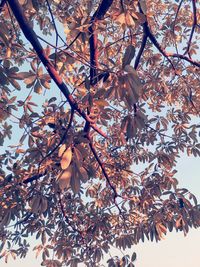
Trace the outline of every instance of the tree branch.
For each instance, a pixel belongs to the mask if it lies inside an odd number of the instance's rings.
[[[90,83],[91,85],[95,85],[98,81],[97,73],[98,63],[98,52],[97,45],[98,41],[97,34],[95,31],[95,22],[92,22],[92,24],[88,29],[90,37],[89,37],[90,55]]]
[[[192,59],[187,57],[187,56],[179,54],[173,53],[166,53],[166,54],[168,57],[179,58],[184,60],[190,63],[195,66],[200,68],[200,62],[198,62],[194,60],[192,60]]]
[[[91,85],[95,85],[102,77],[105,77],[105,74],[101,74],[99,76],[97,72],[98,66],[98,46],[97,48],[98,42],[98,37],[96,32],[95,31],[95,24],[97,20],[99,20],[103,19],[106,13],[112,4],[113,2],[113,0],[102,0],[102,1],[97,10],[92,17],[91,22],[90,20],[91,25],[88,29],[90,37],[89,37],[90,57],[90,83]],[[90,130],[90,124],[86,121],[84,128],[84,130],[87,134]],[[88,117],[90,112],[89,108],[88,107]]]
[[[118,204],[117,203],[116,199],[118,198],[116,197],[121,197],[117,192],[115,188],[112,184],[110,180],[104,165],[99,157],[91,139],[89,135],[89,133],[87,137],[90,142],[89,145],[92,153],[95,159],[98,163],[107,182],[114,194],[114,203],[118,209],[120,214],[121,214],[121,209],[120,209]]]
[[[188,53],[188,54],[191,59],[190,52],[190,50],[189,52],[191,44],[195,29],[195,28],[197,25],[197,15],[196,4],[196,0],[192,0],[193,14],[193,22],[191,31],[189,39],[187,48],[184,54],[184,55]]]
[[[102,20],[104,17],[106,13],[112,4],[113,2],[113,0],[102,0],[102,1],[97,10],[92,17],[91,22],[90,20],[91,25],[88,29],[90,37],[89,36],[90,55],[90,83],[91,85],[95,85],[99,80],[98,73],[97,74],[98,62],[98,46],[97,48],[98,41],[98,37],[96,32],[95,31],[95,25],[98,20]]]
[[[98,8],[94,14],[92,18],[93,21],[93,19],[102,20],[110,7],[112,5],[113,1],[114,0],[102,0],[102,1]]]
[[[7,0],[14,15],[19,24],[22,31],[27,39],[32,45],[41,61],[46,68],[50,76],[54,81],[60,90],[64,95],[68,101],[71,107],[75,110],[80,114],[82,118],[86,120],[94,130],[104,137],[107,137],[107,135],[95,125],[94,125],[89,117],[80,107],[76,101],[70,93],[68,88],[57,71],[56,70],[46,54],[36,35],[34,31],[31,27],[29,23],[24,14],[23,10],[18,1],[19,0]]]
[[[75,227],[74,228],[74,224],[69,221],[71,220],[69,220],[67,215],[66,210],[62,201],[61,195],[60,192],[58,192],[59,200],[60,207],[61,211],[66,223],[71,227],[74,232],[76,232],[81,235],[82,238],[82,232],[78,229]]]
[[[175,31],[175,27],[177,18],[182,5],[184,0],[181,0],[178,6],[175,17],[173,25],[173,33]]]
[[[142,42],[140,48],[136,57],[135,64],[134,63],[134,67],[136,70],[138,66],[142,55],[144,51],[147,41],[147,37],[148,37],[144,31]]]
[[[147,21],[143,24],[144,34],[150,39],[153,44],[164,57],[169,61],[175,71],[175,68],[172,61],[171,61],[170,57],[179,58],[184,60],[190,63],[195,66],[200,67],[200,63],[191,59],[184,55],[173,53],[167,53],[160,45],[156,38],[151,31],[148,24],[148,21]],[[140,12],[144,14],[140,6],[140,3],[139,6]]]

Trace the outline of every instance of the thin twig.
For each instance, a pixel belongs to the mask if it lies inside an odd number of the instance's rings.
[[[172,31],[175,32],[175,29],[176,21],[178,17],[178,15],[184,0],[181,0],[178,6],[175,17],[173,25],[173,27]]]
[[[62,201],[61,194],[62,193],[58,192],[59,200],[60,208],[63,216],[67,224],[71,227],[74,232],[76,232],[82,236],[82,234],[80,230],[73,226],[75,225],[69,221],[71,220],[69,220],[67,215],[66,210]]]
[[[192,40],[194,34],[195,28],[197,25],[197,15],[196,4],[196,0],[192,0],[193,14],[193,22],[191,31],[189,39],[187,48],[184,54],[184,55],[188,53],[189,57],[191,58],[190,52],[190,48]]]
[[[117,192],[115,187],[112,184],[107,173],[106,169],[104,164],[99,157],[96,150],[95,149],[94,145],[89,135],[89,133],[87,137],[90,142],[89,143],[90,148],[93,155],[95,159],[98,163],[107,182],[112,191],[113,191],[114,195],[114,203],[117,208],[118,209],[120,214],[121,214],[121,210],[117,202],[117,198],[121,196],[117,193]]]

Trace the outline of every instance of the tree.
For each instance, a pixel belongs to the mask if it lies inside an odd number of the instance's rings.
[[[99,266],[104,253],[108,252],[113,245],[123,250],[146,239],[159,241],[169,230],[183,231],[186,235],[191,227],[200,227],[200,210],[195,196],[185,188],[179,188],[176,176],[176,161],[182,152],[189,155],[200,156],[200,144],[198,138],[200,125],[198,120],[200,107],[199,73],[200,63],[197,56],[199,49],[198,42],[200,30],[200,4],[195,1],[141,0],[137,1],[121,0],[117,1],[109,0],[94,1],[88,0],[71,1],[63,0],[2,0],[0,6],[0,121],[1,125],[0,142],[5,148],[0,157],[0,223],[1,257],[25,257],[29,248],[28,239],[33,235],[40,242],[34,249],[37,255],[42,252],[43,265],[57,267],[62,265],[75,266],[80,262],[88,266]],[[127,256],[117,263],[111,258],[108,262],[108,266],[134,266]],[[134,253],[131,261],[135,260]]]

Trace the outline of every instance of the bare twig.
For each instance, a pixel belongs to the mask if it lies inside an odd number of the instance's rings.
[[[54,18],[50,5],[49,1],[47,0],[46,1],[46,3],[48,7],[49,12],[51,16],[52,21],[56,34],[56,43],[55,47],[56,45],[55,52],[55,63],[54,63],[56,67],[57,59],[57,53],[58,39],[60,36],[59,32],[58,32],[56,24]]]
[[[173,53],[167,53],[165,54],[169,57],[172,57],[182,59],[186,61],[199,68],[200,68],[200,62],[198,62],[194,60],[192,60],[192,59],[187,57],[187,56],[179,54]]]

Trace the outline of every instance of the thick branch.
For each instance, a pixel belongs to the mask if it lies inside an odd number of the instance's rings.
[[[104,17],[106,13],[112,4],[113,2],[113,0],[103,0],[99,6],[97,10],[92,17],[91,21],[91,25],[88,30],[89,32],[90,38],[89,36],[90,55],[90,81],[91,85],[95,85],[99,80],[98,73],[97,74],[98,64],[98,46],[97,48],[98,41],[98,37],[96,32],[95,31],[95,25],[98,20],[102,20]]]
[[[97,10],[94,14],[92,18],[92,19],[96,19],[99,20],[103,19],[108,10],[112,4],[113,2],[113,0],[102,0],[102,1]]]
[[[43,48],[38,39],[37,36],[31,27],[23,12],[22,8],[19,4],[18,0],[8,0],[8,2],[12,11],[20,26],[20,27],[28,41],[31,43],[42,63],[43,63],[51,77],[57,85],[60,90],[64,95],[68,101],[71,107],[72,108],[78,112],[81,116],[83,118],[88,122],[89,122],[91,127],[97,132],[106,138],[106,134],[101,131],[96,125],[92,124],[92,123],[89,117],[80,107],[77,103],[76,101],[70,93],[68,88],[57,71],[56,70],[43,49]]]
[[[136,57],[135,64],[134,63],[134,67],[136,70],[138,66],[142,55],[144,51],[147,41],[147,36],[145,32],[144,31],[142,42],[140,48]]]

